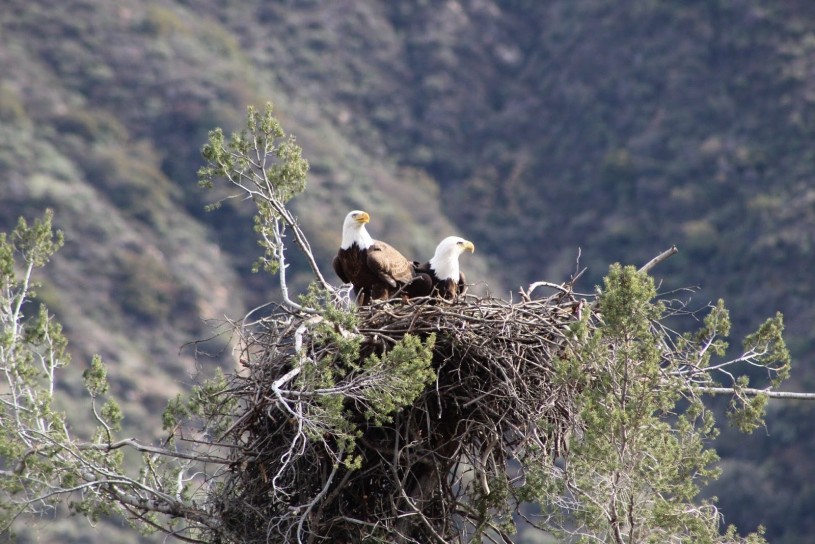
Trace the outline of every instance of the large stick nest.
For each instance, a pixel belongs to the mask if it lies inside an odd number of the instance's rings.
[[[551,466],[564,451],[569,435],[578,427],[573,386],[555,377],[554,362],[568,354],[571,328],[590,307],[565,288],[548,298],[515,302],[469,296],[452,301],[392,301],[358,309],[357,330],[340,332],[350,337],[361,335],[361,360],[370,355],[384,353],[409,333],[424,338],[435,333],[432,364],[437,376],[411,404],[392,414],[392,421],[376,424],[365,415],[369,403],[363,392],[383,383],[389,368],[345,368],[335,362],[329,386],[315,385],[314,371],[322,361],[338,361],[337,346],[321,339],[314,331],[323,318],[308,314],[280,312],[242,331],[244,371],[234,378],[231,391],[239,400],[242,409],[223,440],[236,444],[231,472],[214,505],[224,520],[224,540],[247,542],[360,542],[367,536],[375,541],[428,542],[467,540],[476,530],[502,534],[490,521],[513,514],[500,505],[517,506],[522,500],[514,493],[524,483],[524,465],[545,462]],[[327,421],[327,403],[339,398],[350,430],[338,432],[336,420]],[[348,446],[348,434],[356,432],[352,448]]]

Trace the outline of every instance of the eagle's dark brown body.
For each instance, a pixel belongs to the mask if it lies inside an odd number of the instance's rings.
[[[367,249],[362,249],[355,243],[346,249],[340,249],[333,261],[334,271],[344,283],[352,283],[354,290],[354,295],[359,303],[368,305],[372,300],[389,299],[401,292],[406,296],[424,296],[431,293],[432,281],[428,275],[416,273],[413,264],[387,243],[375,240]]]
[[[458,281],[451,279],[442,279],[438,277],[429,262],[422,264],[414,262],[414,268],[418,274],[425,274],[429,276],[432,284],[431,292],[429,293],[444,299],[452,299],[459,295],[464,295],[467,289],[465,277],[463,272],[459,272],[459,277]],[[424,296],[416,294],[410,296]]]

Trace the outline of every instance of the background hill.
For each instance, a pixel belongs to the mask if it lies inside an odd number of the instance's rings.
[[[228,131],[241,126],[246,105],[274,101],[286,129],[297,136],[312,167],[307,191],[294,205],[328,275],[343,215],[355,207],[372,212],[371,231],[409,254],[426,259],[442,236],[456,233],[475,241],[477,253],[465,258],[468,277],[483,280],[496,295],[536,280],[564,281],[579,263],[589,268],[582,285],[589,292],[613,262],[641,263],[674,243],[681,252],[655,270],[666,290],[700,284],[694,307],[723,296],[733,312],[736,339],[778,310],[784,312],[796,365],[789,388],[813,390],[815,255],[815,6],[803,1],[634,1],[616,6],[599,0],[415,2],[331,1],[37,1],[6,0],[0,13],[0,230],[8,230],[20,214],[31,218],[52,206],[68,243],[48,269],[40,295],[64,323],[75,352],[75,372],[63,387],[73,393],[91,353],[102,353],[135,432],[155,431],[167,397],[187,388],[196,370],[231,364],[222,338],[204,346],[216,359],[200,358],[185,342],[211,336],[212,320],[237,316],[275,296],[273,279],[249,273],[256,252],[249,207],[237,204],[208,215],[194,177],[207,131],[218,125]],[[718,495],[726,521],[748,531],[763,522],[771,542],[799,542],[815,530],[813,406],[771,402],[767,429],[747,438],[724,433],[718,446],[726,473],[708,492]],[[58,527],[78,543],[110,539],[81,524]]]

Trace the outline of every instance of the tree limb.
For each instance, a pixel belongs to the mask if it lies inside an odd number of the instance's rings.
[[[643,272],[647,273],[656,266],[678,252],[677,246],[673,245],[673,246],[655,257],[648,262],[639,269],[639,272]]]
[[[803,400],[815,400],[815,393],[809,393],[782,391],[777,391],[749,388],[736,388],[722,387],[698,386],[695,389],[703,393],[714,395],[742,393],[751,396],[766,395],[770,398],[796,399]]]

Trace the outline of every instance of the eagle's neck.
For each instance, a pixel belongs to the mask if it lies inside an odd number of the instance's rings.
[[[433,258],[430,261],[431,268],[440,280],[452,280],[458,283],[460,274],[458,255],[451,253],[447,253],[436,251]]]
[[[366,228],[364,224],[358,226],[352,225],[343,228],[343,234],[341,246],[341,249],[349,249],[355,242],[362,250],[366,249],[373,244],[373,240]]]

